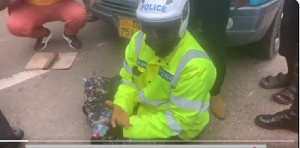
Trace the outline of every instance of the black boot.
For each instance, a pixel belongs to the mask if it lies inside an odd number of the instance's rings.
[[[288,129],[295,132],[298,132],[298,113],[297,113],[290,109],[275,113],[274,115],[260,115],[256,117],[255,122],[258,126],[268,129]]]

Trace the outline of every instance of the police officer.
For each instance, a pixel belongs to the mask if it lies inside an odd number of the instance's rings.
[[[210,91],[216,78],[216,70],[210,58],[186,29],[188,24],[189,14],[189,4],[188,0],[141,0],[136,11],[137,18],[141,24],[141,31],[134,34],[126,49],[124,65],[120,72],[121,82],[114,96],[114,101],[107,101],[106,104],[111,107],[112,111],[111,122],[111,129],[120,129],[121,134],[124,138],[148,140],[149,139],[168,139],[176,137],[185,140],[194,139],[205,128],[209,121]],[[137,113],[133,114],[136,107]]]

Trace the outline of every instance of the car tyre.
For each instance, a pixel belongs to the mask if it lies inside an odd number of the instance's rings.
[[[250,45],[249,48],[254,56],[261,59],[265,59],[269,60],[274,58],[277,53],[278,53],[280,44],[280,34],[281,18],[283,10],[283,5],[281,5],[270,27],[262,39]]]

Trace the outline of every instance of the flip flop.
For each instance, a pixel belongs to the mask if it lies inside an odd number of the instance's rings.
[[[277,76],[272,76],[270,75],[266,77],[261,79],[260,84],[263,88],[268,89],[274,89],[279,88],[286,87],[290,84],[289,80],[287,76],[287,74],[284,74],[281,72],[276,75]]]
[[[290,86],[284,89],[277,93],[273,94],[273,100],[281,104],[287,105],[292,104],[298,92],[297,88],[293,85]]]

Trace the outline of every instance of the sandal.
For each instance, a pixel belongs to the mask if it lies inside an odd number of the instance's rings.
[[[284,89],[279,92],[274,94],[273,96],[273,100],[279,103],[286,105],[292,104],[298,92],[297,87],[296,89],[295,85],[292,85]]]
[[[272,76],[270,75],[262,79],[261,78],[260,84],[263,88],[268,89],[272,89],[286,87],[289,85],[289,80],[287,76],[287,74],[284,74],[281,72],[276,75],[278,76]]]

